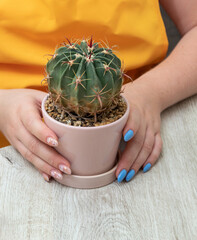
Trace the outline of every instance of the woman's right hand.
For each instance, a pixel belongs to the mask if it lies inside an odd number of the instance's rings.
[[[35,90],[27,89],[11,89],[7,90],[0,90],[0,130],[5,136],[11,144],[14,147],[20,152],[22,156],[34,165],[42,174],[45,180],[48,182],[51,176],[58,179],[62,179],[62,172],[67,174],[71,174],[70,165],[69,161],[59,154],[53,147],[58,145],[58,139],[56,135],[53,131],[48,128],[42,120],[41,109],[41,103],[46,94],[45,92]]]

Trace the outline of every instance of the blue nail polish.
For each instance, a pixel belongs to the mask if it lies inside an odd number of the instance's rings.
[[[124,137],[124,141],[126,141],[126,142],[130,140],[133,136],[134,134],[133,130],[128,130]]]
[[[119,183],[122,182],[125,177],[127,173],[127,172],[124,168],[119,174],[117,180]]]
[[[131,169],[128,173],[126,177],[126,181],[128,182],[133,178],[135,174],[135,170],[133,169]]]
[[[150,162],[149,164],[148,162],[143,169],[143,171],[144,173],[150,170],[151,166]]]

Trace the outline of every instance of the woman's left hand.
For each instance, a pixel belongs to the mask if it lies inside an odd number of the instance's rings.
[[[122,86],[124,90],[123,95],[128,100],[130,107],[130,112],[128,120],[124,128],[123,133],[124,139],[127,143],[125,149],[121,155],[116,172],[116,175],[118,182],[122,182],[125,177],[127,182],[131,180],[137,173],[142,167],[144,172],[146,172],[154,165],[160,154],[162,149],[162,141],[160,133],[160,121],[161,123],[160,114],[160,108],[158,102],[158,98],[157,94],[152,92],[149,86],[141,81],[136,80],[132,83],[129,83]]]

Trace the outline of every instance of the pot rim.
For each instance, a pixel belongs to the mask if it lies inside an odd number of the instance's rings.
[[[46,100],[49,95],[50,94],[47,94],[42,101],[41,108],[42,108],[42,112],[53,122],[60,126],[65,127],[72,129],[72,128],[74,129],[78,129],[83,130],[81,129],[88,130],[97,129],[106,128],[110,126],[112,126],[117,124],[124,118],[129,114],[130,107],[128,102],[126,98],[121,94],[120,94],[123,98],[126,103],[127,107],[127,109],[123,116],[114,122],[100,126],[83,127],[79,126],[71,126],[67,124],[63,123],[60,122],[54,119],[47,113],[45,109],[44,104]]]

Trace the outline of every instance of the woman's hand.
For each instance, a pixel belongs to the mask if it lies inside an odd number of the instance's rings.
[[[129,83],[123,86],[124,91],[123,96],[125,96],[129,103],[130,107],[130,112],[128,120],[125,127],[123,131],[124,140],[127,142],[126,147],[122,154],[116,172],[116,176],[119,183],[126,177],[126,181],[130,181],[137,173],[142,166],[143,172],[147,172],[154,164],[158,158],[161,152],[162,148],[162,140],[160,134],[160,107],[157,100],[157,96],[147,84],[140,84],[144,81],[137,80],[132,83]]]
[[[67,174],[71,174],[70,165],[69,161],[56,152],[56,151],[53,147],[58,145],[58,139],[54,132],[47,127],[42,120],[41,115],[41,103],[46,93],[39,91],[27,89],[14,89],[10,90],[0,90],[0,110],[1,114],[0,121],[0,129],[11,144],[20,152],[22,156],[34,165],[43,175],[44,179],[48,181],[51,176],[58,179],[62,178],[62,172]]]

